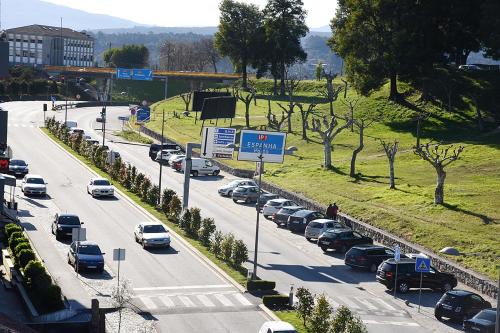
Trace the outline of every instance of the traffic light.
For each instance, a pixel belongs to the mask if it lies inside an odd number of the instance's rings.
[[[104,106],[101,111],[101,117],[104,118],[106,117],[106,109]]]
[[[9,171],[9,163],[10,159],[6,157],[0,157],[0,173],[8,173]]]

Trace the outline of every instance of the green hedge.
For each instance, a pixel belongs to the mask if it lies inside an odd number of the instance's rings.
[[[275,281],[257,280],[248,280],[247,283],[247,290],[250,291],[270,291],[274,290],[276,286],[276,282]]]
[[[17,231],[21,232],[22,231],[22,227],[18,225],[13,223],[9,223],[4,226],[4,230],[7,240],[8,240],[13,232],[17,232]]]
[[[270,309],[274,310],[275,309],[284,309],[289,307],[289,296],[287,295],[283,295],[279,294],[281,295],[267,295],[263,297],[263,304]]]

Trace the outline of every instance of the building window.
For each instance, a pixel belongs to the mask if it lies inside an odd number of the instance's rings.
[[[27,50],[23,50],[22,52],[22,56],[24,57],[28,57],[29,52]]]
[[[30,52],[29,54],[30,58],[36,58],[36,53],[34,52]]]
[[[30,39],[30,43],[36,43],[36,40],[34,39]]]
[[[43,44],[43,40],[42,39],[38,39],[38,44]]]
[[[16,38],[16,42],[21,42],[21,39],[20,38]]]

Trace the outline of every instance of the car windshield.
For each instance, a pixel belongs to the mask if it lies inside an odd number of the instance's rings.
[[[21,160],[10,160],[10,165],[19,166],[26,166],[26,165],[25,161]]]
[[[236,186],[240,184],[240,181],[236,180],[235,180],[231,182],[227,185],[230,186]]]
[[[450,293],[447,293],[442,296],[441,301],[451,302],[452,303],[456,303],[460,301],[460,297],[459,297],[455,295]]]
[[[145,233],[161,233],[166,232],[165,228],[161,225],[145,225],[143,231]]]
[[[94,185],[101,186],[109,186],[110,184],[108,180],[95,180],[94,183]]]
[[[305,210],[300,210],[296,212],[292,215],[299,217],[304,217],[308,215],[308,214],[312,212],[311,211]]]
[[[41,178],[29,178],[25,181],[28,183],[35,184],[45,184],[44,180]]]
[[[318,222],[311,222],[310,224],[309,222],[309,227],[312,228],[321,228],[322,226],[322,224]]]
[[[494,311],[481,311],[481,312],[477,314],[474,318],[479,319],[486,320],[491,322],[495,322],[495,318],[496,314]]]
[[[270,206],[275,206],[273,207],[281,206],[282,204],[282,202],[276,201],[269,201],[268,204]]]
[[[96,245],[80,245],[78,249],[79,254],[88,255],[101,255],[101,253],[100,248]]]
[[[76,216],[60,216],[59,219],[59,224],[68,225],[80,225],[80,221],[78,217]]]

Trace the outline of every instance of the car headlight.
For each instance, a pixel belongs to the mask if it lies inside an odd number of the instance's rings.
[[[461,307],[459,306],[455,308],[455,312],[457,312],[457,313],[461,311]]]
[[[58,225],[57,230],[62,230],[62,228],[63,227],[59,226]]]
[[[144,239],[143,238],[144,243],[148,243],[149,241],[150,240]]]

